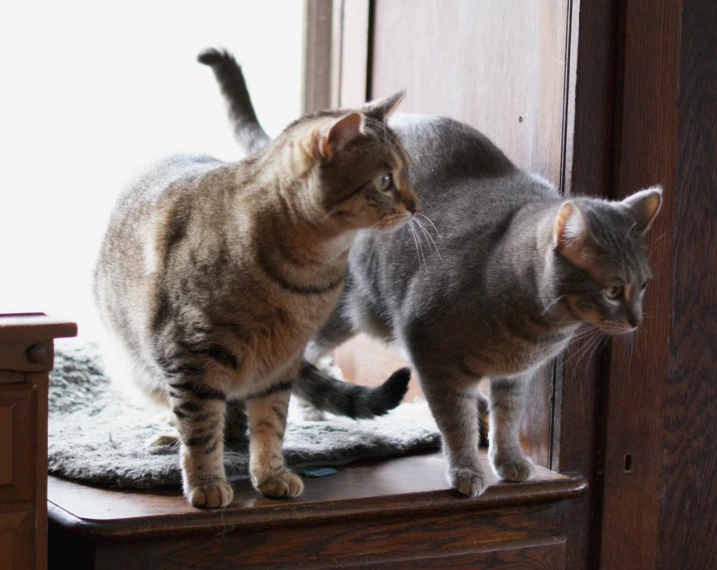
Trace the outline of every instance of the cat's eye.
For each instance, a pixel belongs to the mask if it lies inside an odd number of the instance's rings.
[[[605,292],[606,297],[611,300],[615,300],[621,297],[625,288],[621,285],[613,285],[606,289]]]
[[[376,180],[376,184],[377,188],[381,191],[386,191],[390,189],[393,185],[392,175],[389,173],[380,176]]]

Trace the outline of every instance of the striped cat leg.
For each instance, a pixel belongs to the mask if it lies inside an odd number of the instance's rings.
[[[223,461],[223,434],[226,403],[224,393],[203,385],[194,377],[173,378],[169,385],[169,394],[181,439],[181,463],[184,494],[194,507],[224,507],[230,503],[233,497],[233,491],[226,479]]]
[[[495,472],[502,479],[508,481],[523,481],[529,479],[534,473],[533,463],[525,457],[521,449],[519,440],[521,419],[525,408],[530,377],[519,377],[508,379],[492,379],[490,383],[490,407],[489,456]]]
[[[265,495],[271,497],[295,497],[303,491],[303,484],[300,478],[287,469],[284,462],[282,447],[286,424],[289,400],[291,392],[289,386],[281,385],[277,390],[247,399],[247,411],[249,419],[250,466],[251,479],[255,488]]]
[[[449,388],[443,377],[432,383],[431,378],[419,369],[419,375],[428,404],[442,434],[443,450],[449,465],[447,476],[450,485],[464,495],[475,496],[482,494],[486,487],[485,475],[478,456],[479,437],[478,414],[478,406],[474,395]]]

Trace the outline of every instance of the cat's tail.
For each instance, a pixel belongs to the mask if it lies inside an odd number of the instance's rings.
[[[399,405],[406,392],[411,373],[409,368],[403,368],[395,372],[379,387],[366,387],[335,379],[306,360],[302,360],[299,372],[292,384],[292,393],[320,410],[356,419],[371,418],[382,415]]]
[[[232,55],[225,50],[211,48],[199,53],[198,61],[212,68],[228,107],[230,120],[233,124],[235,138],[243,149],[248,153],[252,153],[266,146],[271,140],[258,122],[241,68]]]

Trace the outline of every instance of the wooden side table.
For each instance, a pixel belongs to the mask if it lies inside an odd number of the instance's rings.
[[[0,570],[46,569],[47,565],[47,413],[48,373],[53,367],[53,339],[76,336],[77,328],[74,323],[57,320],[40,313],[28,314],[0,315]]]
[[[261,498],[247,482],[234,484],[235,498],[225,510],[201,510],[190,507],[177,489],[148,493],[94,488],[53,477],[49,478],[50,569],[96,570],[257,569],[317,569],[516,568],[542,570],[565,570],[568,530],[564,510],[585,491],[586,481],[579,475],[561,475],[538,466],[535,479],[517,485],[498,482],[482,454],[490,484],[484,495],[473,499],[462,497],[448,487],[445,477],[446,462],[440,453],[391,459],[361,461],[338,469],[338,475],[316,479],[304,478],[305,492],[294,501]]]

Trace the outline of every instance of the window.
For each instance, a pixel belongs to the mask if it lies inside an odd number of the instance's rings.
[[[2,72],[0,107],[0,312],[40,311],[79,322],[81,336],[91,339],[98,323],[91,297],[91,271],[114,200],[129,178],[145,164],[175,152],[201,152],[229,161],[241,157],[226,116],[226,111],[211,71],[195,61],[198,53],[209,46],[224,47],[233,52],[244,68],[261,122],[272,136],[300,114],[302,1],[288,0],[109,2],[74,1],[45,2],[5,2],[0,9],[0,68]]]

